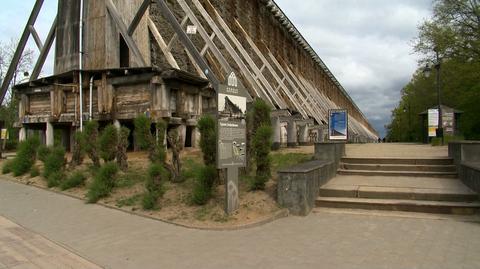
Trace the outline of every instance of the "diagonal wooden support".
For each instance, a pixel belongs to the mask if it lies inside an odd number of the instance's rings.
[[[138,10],[127,31],[128,35],[131,36],[133,35],[140,22],[144,16],[144,15],[151,3],[151,0],[144,0],[142,4]]]
[[[169,42],[167,48],[170,52],[172,48],[174,43],[178,40],[178,36],[175,32],[174,35],[170,41]],[[180,24],[182,28],[183,29],[187,23],[188,21],[188,16],[185,16],[182,20]]]
[[[167,61],[173,68],[180,69],[178,64],[170,50],[168,48],[163,38],[157,28],[154,22],[149,18],[148,21],[148,25],[151,32],[160,48],[165,56]]]
[[[43,44],[38,34],[38,33],[33,25],[30,25],[29,28],[29,30],[39,50],[41,51],[43,47]]]
[[[215,89],[220,83],[216,76],[195,46],[183,29],[179,22],[177,20],[172,12],[167,5],[164,0],[157,0],[153,3],[157,4],[163,16],[166,20],[172,27],[177,35],[179,39],[186,49],[191,55],[213,85]]]
[[[3,102],[4,98],[12,80],[20,60],[23,53],[28,40],[30,36],[30,31],[29,26],[33,26],[38,16],[44,1],[42,0],[37,0],[30,15],[29,19],[21,37],[18,45],[4,79],[0,89],[0,106]]]
[[[56,35],[57,20],[57,16],[52,24],[52,25],[48,34],[44,45],[41,51],[31,75],[30,80],[31,81],[37,80],[43,67],[54,40]]]
[[[113,20],[118,28],[118,29],[120,33],[124,39],[127,45],[134,55],[134,59],[135,59],[137,64],[139,67],[143,67],[147,66],[147,65],[136,43],[128,33],[128,31],[127,27],[123,21],[117,9],[112,0],[105,0],[106,2],[107,9]]]

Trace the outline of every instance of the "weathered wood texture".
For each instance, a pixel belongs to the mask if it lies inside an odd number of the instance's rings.
[[[105,0],[84,0],[84,33],[83,37],[84,49],[84,69],[91,70],[113,68],[120,68],[120,41],[121,35],[117,26],[108,12],[106,7]],[[79,44],[79,12],[80,6],[79,1],[75,1],[59,0],[58,24],[57,31],[55,70],[55,74],[58,74],[79,68],[78,62]],[[150,38],[148,28],[148,14],[140,20],[132,36],[133,41],[136,43],[140,53],[147,66],[151,64],[150,43]],[[141,5],[144,0],[113,0],[114,5],[119,13],[124,24],[128,27],[132,21]],[[130,51],[130,67],[139,67],[134,56]]]
[[[56,39],[57,39],[56,45],[55,64],[54,70],[55,74],[58,74],[79,68],[79,27],[80,5],[80,1],[58,0],[58,19]]]

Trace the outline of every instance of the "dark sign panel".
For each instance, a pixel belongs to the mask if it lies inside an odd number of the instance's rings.
[[[348,138],[348,113],[346,109],[331,109],[333,110],[329,110],[329,140],[347,140]]]
[[[218,93],[218,133],[217,156],[218,169],[238,167],[246,167],[246,121],[247,95],[246,91],[239,83],[234,73],[229,76],[226,86],[225,84],[219,86]]]

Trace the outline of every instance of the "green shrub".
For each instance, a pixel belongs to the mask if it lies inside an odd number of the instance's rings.
[[[215,167],[211,166],[205,166],[199,171],[199,175],[196,180],[194,186],[192,197],[192,203],[199,205],[205,205],[209,200],[212,197],[213,187],[217,177],[217,171]]]
[[[166,159],[166,153],[164,141],[165,141],[165,133],[167,128],[167,124],[162,120],[160,120],[160,121],[156,123],[157,133],[158,133],[158,137],[156,140],[152,135],[152,142],[150,143],[149,150],[149,159],[154,163],[165,163]]]
[[[212,116],[206,115],[201,118],[198,123],[198,127],[201,134],[200,142],[200,146],[203,154],[204,164],[207,166],[216,166],[216,146],[217,142],[216,133],[216,124],[215,120]]]
[[[142,205],[145,210],[149,210],[157,208],[157,203],[158,199],[162,197],[165,191],[163,184],[169,177],[168,171],[164,167],[162,164],[154,163],[149,167],[147,180],[146,185],[146,192],[142,201]]]
[[[84,136],[82,132],[78,131],[74,133],[74,142],[72,155],[72,159],[71,163],[73,166],[77,166],[82,164],[84,159],[85,153],[84,144],[85,146]]]
[[[78,172],[75,172],[66,179],[60,185],[61,190],[66,190],[74,188],[80,186],[84,184],[87,178],[86,177],[82,172],[76,171]]]
[[[85,143],[84,146],[85,151],[89,157],[92,161],[95,167],[99,167],[100,166],[100,162],[98,152],[98,122],[94,121],[90,121],[85,124],[84,129],[84,138],[83,142]]]
[[[126,127],[122,127],[119,132],[118,137],[118,141],[116,153],[116,157],[117,163],[121,171],[127,171],[128,169],[128,160],[127,151],[129,143],[128,139],[130,134],[130,130]]]
[[[65,179],[65,173],[62,171],[56,171],[49,175],[49,176],[47,179],[47,184],[48,188],[51,188],[59,186]]]
[[[256,175],[250,186],[251,190],[263,190],[265,187],[265,183],[270,179],[271,175],[271,159],[269,155],[271,149],[273,132],[272,127],[264,125],[258,128],[255,135],[253,142],[253,146],[255,150]]]
[[[60,147],[55,147],[51,149],[45,160],[43,176],[48,180],[51,174],[62,171],[65,165],[65,151],[63,147],[59,146]]]
[[[158,205],[157,204],[159,196],[157,193],[147,192],[146,192],[143,197],[142,202],[142,206],[144,210],[152,210],[157,209]]]
[[[99,139],[99,145],[100,155],[102,159],[104,159],[105,162],[109,162],[115,160],[116,155],[117,151],[118,137],[118,131],[116,127],[112,125],[108,125],[103,131]]]
[[[18,150],[15,158],[12,163],[12,171],[15,176],[21,176],[29,172],[31,168],[34,164],[36,159],[37,150],[40,145],[40,141],[37,137],[33,137],[26,140],[19,144]]]
[[[5,162],[2,168],[2,174],[8,174],[12,172],[12,170],[13,160],[9,160]]]
[[[50,154],[51,150],[50,148],[45,145],[40,145],[37,152],[37,157],[41,162],[45,162],[48,155]]]
[[[87,196],[88,203],[96,203],[100,199],[108,196],[114,188],[115,184],[116,177],[118,172],[118,168],[116,164],[111,162],[103,165],[99,170],[95,177],[93,182],[90,187],[88,191]]]
[[[151,133],[151,120],[144,115],[145,114],[139,114],[136,119],[135,117],[134,123],[135,129],[134,131],[134,135],[138,148],[142,150],[146,150],[150,148],[153,141],[153,137]]]
[[[39,168],[35,166],[33,166],[30,171],[30,177],[32,178],[40,176],[41,173],[40,172]]]

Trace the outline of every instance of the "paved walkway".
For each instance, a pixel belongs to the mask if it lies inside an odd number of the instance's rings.
[[[84,269],[90,269],[101,268],[94,264],[56,244],[35,233],[32,232],[16,224],[1,216],[0,217],[0,269],[44,269],[61,268]]]
[[[434,147],[430,145],[420,144],[396,143],[381,143],[377,144],[346,144],[346,153],[347,157],[358,157],[362,158],[375,157],[381,158],[379,157],[418,158],[441,157],[448,157],[448,147],[444,146]]]
[[[440,218],[431,215],[391,214],[370,212],[363,214],[321,210],[305,218],[290,217],[259,227],[246,230],[227,232],[201,231],[182,228],[94,205],[86,205],[81,201],[35,188],[5,181],[0,178],[0,214],[31,230],[66,246],[95,263],[108,268],[317,268],[430,268],[434,269],[449,268],[480,268],[480,222],[475,218],[470,222],[447,216]]]

